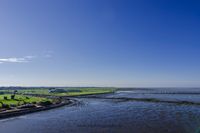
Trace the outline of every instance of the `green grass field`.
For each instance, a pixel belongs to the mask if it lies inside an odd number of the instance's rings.
[[[107,89],[103,88],[105,89],[101,88],[86,88],[82,89],[77,89],[81,91],[79,92],[74,92],[60,93],[55,93],[55,95],[62,96],[79,96],[84,95],[99,94],[110,93],[114,91],[114,89]]]
[[[32,102],[38,103],[43,101],[47,101],[51,99],[44,98],[36,97],[27,96],[29,97],[21,95],[17,95],[16,94],[15,99],[11,99],[11,94],[4,94],[4,95],[0,95],[0,102],[4,103],[2,104],[12,105],[10,104],[15,105],[21,105],[25,103],[23,102],[30,103],[34,103]],[[9,99],[6,100],[4,98],[5,96]],[[2,106],[0,103],[0,107]]]
[[[0,102],[2,102],[4,104],[17,106],[21,105],[25,103],[37,103],[47,101],[51,101],[52,103],[52,99],[42,98],[41,97],[27,96],[25,95],[32,94],[38,94],[56,96],[79,96],[95,94],[100,94],[111,93],[115,91],[117,89],[113,88],[78,88],[72,87],[74,88],[48,88],[50,89],[44,88],[39,88],[23,89],[17,90],[17,94],[14,99],[11,99],[11,96],[15,90],[0,90]],[[2,104],[0,104],[0,107],[2,107]],[[7,97],[7,99],[3,98],[6,97]]]
[[[46,95],[61,96],[78,96],[82,95],[97,94],[110,93],[115,91],[115,89],[113,88],[63,88],[61,89],[67,92],[49,92],[49,89],[42,88],[40,89],[36,88],[38,89],[29,89],[19,90],[18,93],[21,94],[41,94]]]

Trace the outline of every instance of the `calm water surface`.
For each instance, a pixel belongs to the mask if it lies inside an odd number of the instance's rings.
[[[30,114],[22,116],[9,119],[0,120],[0,133],[200,133],[200,106],[178,105],[174,104],[160,103],[140,102],[128,101],[125,102],[118,100],[95,99],[79,98],[80,103],[70,107],[64,107],[52,110]],[[122,91],[106,97],[140,97],[145,95],[141,94],[140,95],[141,91]],[[165,94],[164,98],[179,99],[192,100],[194,96],[195,101],[198,101],[198,95],[190,96],[185,94],[179,96],[178,94],[174,95]],[[162,94],[149,94],[153,91],[145,91],[147,96],[151,97],[162,98]]]

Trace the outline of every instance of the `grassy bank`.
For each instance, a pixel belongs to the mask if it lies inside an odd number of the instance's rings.
[[[73,87],[71,88],[28,88],[18,89],[0,90],[0,108],[3,108],[16,107],[21,105],[30,104],[28,103],[33,104],[35,105],[40,104],[43,102],[57,102],[60,100],[58,99],[56,100],[45,98],[43,97],[49,96],[80,96],[89,95],[102,94],[111,93],[115,91],[117,89],[113,88],[77,88]],[[16,94],[14,98],[12,98],[13,94]],[[37,95],[44,96],[42,97],[37,97]],[[31,95],[33,96],[30,96]]]
[[[37,104],[38,103],[47,101],[51,101],[50,99],[38,97],[34,97],[21,95],[15,95],[15,98],[13,99],[11,98],[11,94],[3,94],[5,95],[0,95],[0,102],[9,106],[19,106],[24,104],[31,103]],[[2,104],[0,104],[0,107],[2,107]]]

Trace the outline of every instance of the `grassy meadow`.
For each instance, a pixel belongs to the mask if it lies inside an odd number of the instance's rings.
[[[111,93],[115,91],[115,89],[113,88],[77,88],[73,87],[71,88],[32,88],[14,89],[4,90],[0,90],[0,102],[9,106],[17,106],[22,105],[28,103],[32,103],[36,104],[42,102],[48,101],[52,102],[53,101],[52,99],[42,98],[43,97],[29,96],[33,94],[48,96],[80,96],[96,94],[100,94]],[[14,100],[13,98],[12,100],[11,95],[13,95],[14,91],[16,94]],[[0,104],[0,107],[2,107],[2,104]]]
[[[60,89],[63,91],[59,92],[52,92],[48,89],[44,88],[39,89],[37,88],[35,89],[29,89],[19,90],[18,93],[21,94],[39,94],[46,95],[61,96],[80,96],[85,95],[98,94],[111,93],[115,91],[115,89],[113,88],[64,88]]]
[[[38,97],[27,96],[21,95],[15,95],[15,98],[13,99],[11,99],[11,94],[2,94],[4,95],[0,95],[0,102],[4,104],[6,104],[10,106],[11,105],[20,106],[18,105],[23,105],[25,103],[37,103],[47,101],[51,100],[50,99]],[[7,99],[4,99],[4,97],[7,97]],[[0,104],[0,107],[2,107],[2,104]]]

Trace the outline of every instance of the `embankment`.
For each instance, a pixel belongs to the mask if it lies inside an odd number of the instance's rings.
[[[47,106],[43,106],[32,108],[21,109],[11,110],[6,111],[2,112],[0,112],[0,119],[12,117],[17,116],[23,115],[36,112],[41,111],[48,110],[60,107],[67,105],[72,105],[77,101],[75,100],[65,100],[58,104],[55,104]]]

